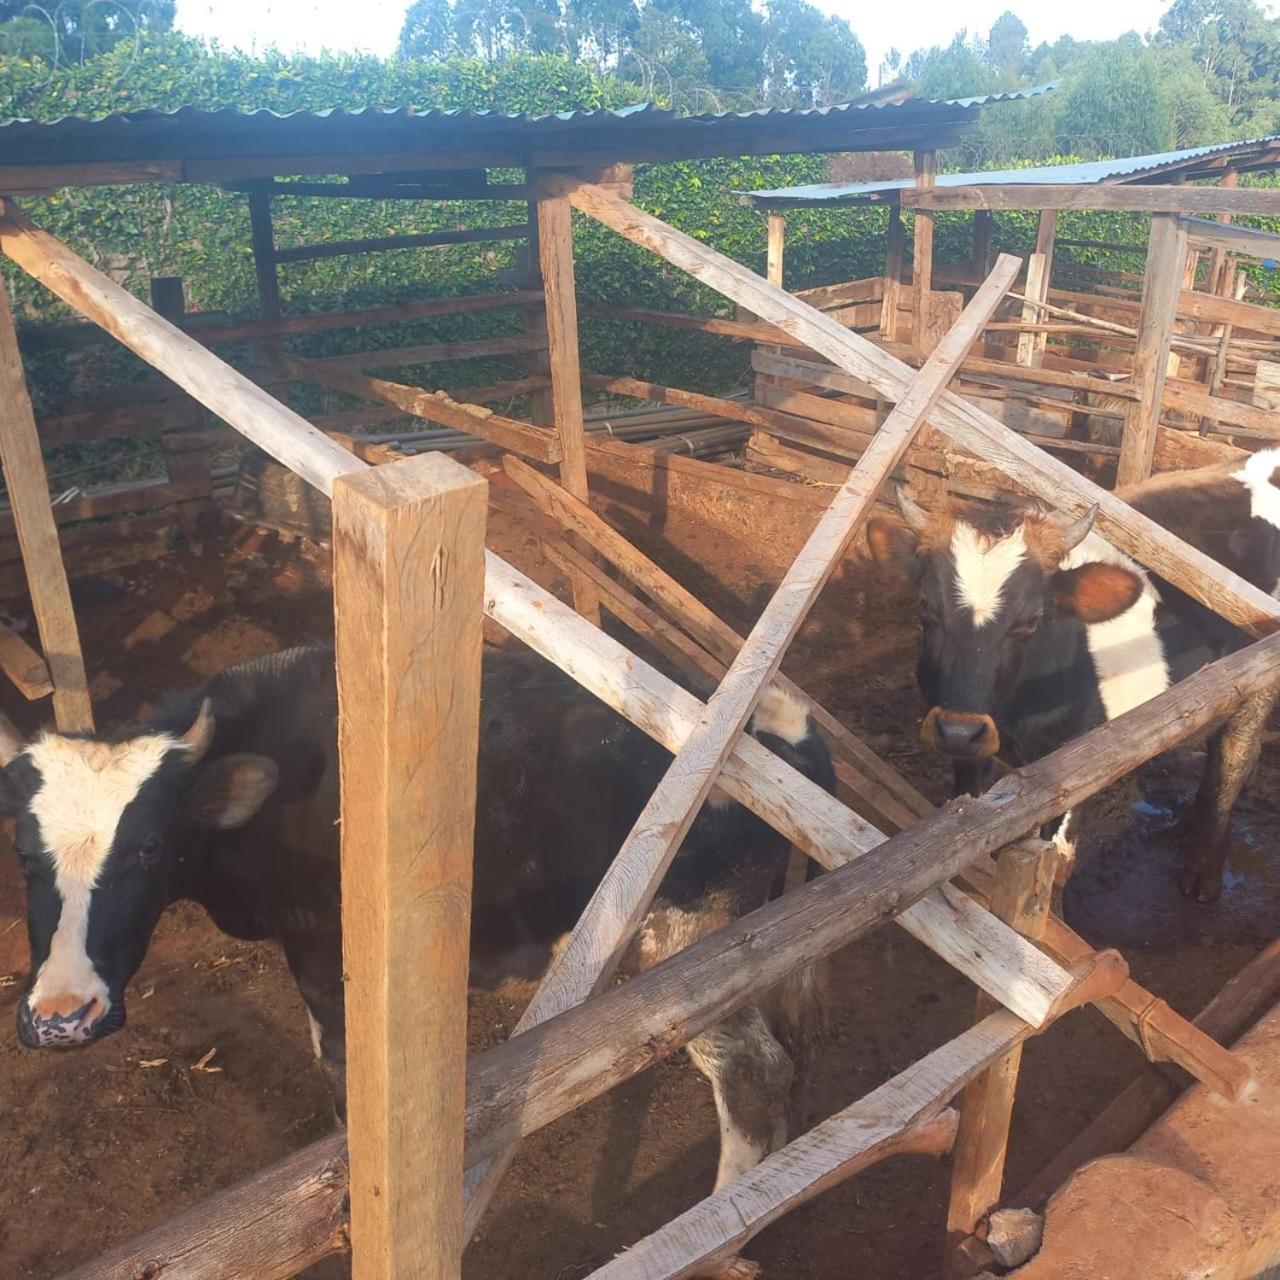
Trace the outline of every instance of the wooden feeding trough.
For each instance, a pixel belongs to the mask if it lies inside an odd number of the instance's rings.
[[[1275,682],[1280,604],[1141,515],[956,389],[976,358],[1023,266],[1007,254],[974,272],[969,300],[936,326],[932,292],[918,295],[909,345],[897,333],[899,278],[873,298],[848,285],[795,297],[781,288],[781,227],[773,223],[766,280],[629,202],[630,161],[748,152],[906,148],[918,153],[914,207],[943,207],[932,154],[975,116],[975,104],[905,104],[900,108],[682,120],[656,113],[555,120],[384,117],[242,120],[235,136],[165,128],[148,158],[109,158],[111,131],[46,135],[36,161],[12,158],[0,133],[0,251],[79,313],[143,358],[180,389],[147,424],[169,429],[195,401],[331,501],[341,738],[349,1126],[74,1272],[75,1277],[285,1278],[349,1243],[358,1278],[451,1276],[520,1139],[649,1067],[780,979],[892,919],[982,990],[975,1025],[598,1269],[596,1276],[656,1279],[714,1272],[767,1223],[872,1163],[903,1151],[956,1152],[947,1265],[978,1269],[987,1212],[1002,1202],[1002,1165],[1022,1044],[1080,1006],[1093,1003],[1155,1061],[1178,1063],[1226,1106],[1247,1090],[1250,1064],[1134,982],[1117,952],[1096,952],[1048,910],[1054,854],[1032,831]],[[937,810],[829,712],[813,707],[838,763],[839,799],[809,782],[742,732],[808,612],[888,480],[929,431],[928,445],[1079,515],[1093,507],[1109,540],[1258,639],[1132,712],[1007,778],[985,795]],[[469,889],[482,620],[487,615],[669,749],[675,758],[509,1041],[467,1061],[465,1035]],[[272,267],[304,251],[273,248],[267,215],[279,174],[360,174],[348,184],[304,183],[306,196],[384,192],[409,170],[415,199],[461,192],[527,200],[529,225],[484,231],[537,235],[528,289],[464,304],[518,307],[527,317],[524,337],[504,351],[529,357],[530,422],[503,417],[470,401],[369,376],[389,355],[304,361],[279,349],[287,335],[386,316],[283,316]],[[592,473],[660,468],[656,455],[585,431],[582,388],[604,388],[744,425],[851,461],[757,624],[740,637],[592,508]],[[75,183],[151,180],[250,183],[263,317],[213,328],[164,318],[29,221],[11,194]],[[749,404],[579,370],[571,216],[574,210],[661,257],[756,318],[732,321],[613,309],[609,313],[753,342],[771,393]],[[718,784],[830,871],[618,988],[608,982],[694,815]],[[507,473],[572,539],[554,551],[574,586],[572,609],[485,547],[486,483],[474,472],[439,453],[414,458],[330,435],[280,402],[273,388],[308,378],[465,433],[504,451]],[[0,447],[61,729],[90,729],[93,717],[12,317],[0,312]],[[1160,385],[1187,243],[1240,252],[1239,233],[1183,221],[1224,193],[1174,186],[1123,190],[1158,211],[1138,339],[1139,375]],[[597,628],[601,608],[618,616],[713,691],[703,702]],[[1148,466],[1159,425],[1145,393],[1126,420],[1122,457]],[[269,343],[258,383],[208,349],[230,335]],[[878,342],[851,327],[869,304],[890,323]],[[524,167],[523,185],[490,189],[482,167]],[[918,285],[928,278],[929,222],[916,225]],[[1217,294],[1204,322],[1244,324]],[[311,254],[390,248],[385,241],[305,248]],[[405,1025],[420,1035],[421,1053],[396,1052]],[[397,316],[454,306],[434,300],[392,308]],[[682,473],[692,487],[717,469],[693,462]],[[170,500],[202,495],[171,477]]]

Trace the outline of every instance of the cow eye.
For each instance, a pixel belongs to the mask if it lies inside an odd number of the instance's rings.
[[[138,850],[138,865],[145,870],[153,869],[160,862],[161,848],[161,842],[158,836],[151,835],[144,840]]]
[[[30,875],[34,862],[34,855],[28,850],[21,848],[17,848],[15,852],[20,870],[25,877]]]

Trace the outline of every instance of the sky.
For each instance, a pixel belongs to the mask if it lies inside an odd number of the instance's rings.
[[[815,0],[820,8],[848,19],[867,50],[869,82],[877,84],[877,70],[887,51],[894,46],[905,55],[918,47],[949,42],[960,24],[983,34],[1003,11],[1012,7],[1028,28],[1032,45],[1069,33],[1079,39],[1109,39],[1131,29],[1152,30],[1169,0],[1075,0],[1069,5],[1052,0],[968,0],[962,10],[951,0],[897,0],[890,4],[853,0]],[[388,54],[394,49],[407,0],[221,0],[177,0],[177,26],[184,32],[251,51],[274,44],[287,51],[328,49]]]

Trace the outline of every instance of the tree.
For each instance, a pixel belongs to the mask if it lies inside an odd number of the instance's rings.
[[[844,19],[821,14],[808,0],[772,0],[765,29],[766,49],[767,101],[779,105],[821,106],[846,101],[862,92],[866,85],[866,55],[862,44]]]
[[[987,44],[988,62],[993,70],[1001,74],[1015,75],[1021,70],[1028,51],[1028,31],[1020,19],[1011,11],[1005,11],[993,24],[989,31]]]
[[[57,63],[78,63],[107,51],[121,41],[172,29],[176,0],[8,0],[0,0],[0,48],[13,50],[27,56],[38,55]]]
[[[933,99],[948,99],[986,93],[995,87],[995,82],[987,62],[985,45],[979,40],[973,40],[961,29],[947,46],[918,50],[908,58],[904,74],[918,96]]]
[[[1060,123],[1064,152],[1088,156],[1119,156],[1171,150],[1175,141],[1174,120],[1159,91],[1149,53],[1137,37],[1125,38],[1097,46],[1086,55],[1064,90]]]
[[[1224,105],[1231,120],[1270,110],[1277,95],[1277,79],[1280,74],[1280,22],[1269,17],[1255,0],[1175,0],[1160,22],[1160,33],[1166,43],[1183,46],[1200,67],[1206,83]]]
[[[442,58],[454,52],[453,37],[453,10],[448,0],[415,0],[405,14],[399,41],[399,50],[402,57],[409,58],[429,57]]]

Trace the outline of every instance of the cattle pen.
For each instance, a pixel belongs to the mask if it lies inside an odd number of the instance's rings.
[[[1012,1200],[1002,1174],[1023,1045],[1078,1008],[1092,1004],[1154,1064],[1174,1064],[1197,1082],[1182,1101],[1273,1153],[1280,1126],[1276,1064],[1263,1027],[1229,1047],[1278,990],[1274,952],[1196,1023],[1134,980],[1118,951],[1095,949],[1049,908],[1056,856],[1037,828],[1210,725],[1278,677],[1280,603],[1146,517],[1064,459],[1088,458],[1107,482],[1233,459],[1280,433],[1265,399],[1280,313],[1242,297],[1233,259],[1269,256],[1277,239],[1228,224],[1231,214],[1280,213],[1280,190],[1235,185],[1233,174],[1280,164],[1280,142],[1270,139],[1138,171],[1150,181],[943,183],[935,159],[992,102],[969,101],[684,118],[652,111],[547,117],[190,113],[0,127],[0,252],[89,322],[43,338],[70,351],[110,335],[162,375],[151,395],[75,405],[36,421],[8,300],[0,300],[0,461],[44,658],[0,643],[0,666],[27,697],[51,695],[60,731],[91,731],[93,712],[65,562],[200,516],[221,488],[209,458],[228,427],[328,500],[341,720],[344,961],[348,1034],[348,1125],[69,1273],[78,1280],[284,1278],[349,1247],[357,1278],[460,1275],[463,1253],[520,1141],[655,1064],[789,974],[893,920],[980,989],[974,1023],[592,1272],[603,1280],[751,1274],[736,1252],[767,1225],[870,1166],[902,1153],[953,1154],[946,1240],[936,1241],[938,1264],[957,1277],[990,1270],[989,1214]],[[789,647],[892,476],[932,493],[1028,494],[1076,517],[1097,508],[1097,529],[1118,548],[1253,637],[1254,642],[972,798],[937,808],[836,715],[806,696],[835,759],[839,797],[829,796],[742,733],[763,691],[777,679]],[[535,650],[667,749],[674,761],[509,1040],[468,1059],[466,1039],[470,869],[483,619]],[[911,150],[917,178],[894,191],[883,277],[786,292],[782,209],[826,194],[755,193],[769,217],[765,278],[632,203],[632,165],[711,155]],[[25,194],[139,181],[220,183],[250,202],[260,317],[209,323],[183,312],[180,288],[157,280],[149,306],[34,223],[21,210]],[[756,380],[749,399],[716,397],[580,368],[572,227],[575,214],[630,241],[733,303],[734,319],[609,306],[611,318],[713,334],[750,345]],[[718,785],[828,871],[618,987],[610,979],[690,823]],[[599,512],[601,491],[684,505],[744,537],[757,501],[797,503],[809,528],[755,623],[743,636]],[[376,252],[439,234],[529,241],[520,288],[492,295],[399,303],[380,312],[290,315],[282,309],[276,265],[328,253]],[[278,249],[270,225],[273,200],[368,197],[517,201],[526,221],[459,232]],[[1129,209],[1153,215],[1143,277],[1129,295],[1052,289],[1056,209]],[[522,317],[519,337],[321,359],[288,352],[289,336],[418,316],[506,308]],[[664,405],[677,432],[734,431],[755,461],[827,485],[832,493],[666,451],[661,414],[647,445],[588,431],[583,389]],[[162,436],[168,479],[52,503],[41,447],[145,432]],[[560,530],[547,548],[571,589],[573,608],[485,545],[488,508],[520,494]],[[1049,1191],[1086,1161],[1137,1141],[1175,1090],[1158,1070],[1126,1108],[1086,1130]],[[456,397],[368,372],[491,353],[519,359],[520,377]],[[1280,1259],[1275,1205],[1233,1206],[1242,1216],[1210,1275],[1254,1275]],[[358,429],[395,414],[463,434],[466,461],[362,438]],[[958,271],[933,264],[933,213],[976,209],[973,260]],[[1034,253],[991,255],[992,211],[1043,210]],[[368,403],[312,423],[284,403],[293,383],[318,384]],[[603,610],[707,695],[700,699],[599,626]],[[1067,1275],[1073,1246],[1056,1240],[1026,1275]],[[1079,415],[1120,424],[1115,443],[1071,433]],[[210,350],[237,341],[254,347],[246,373]],[[910,280],[899,208],[916,211]],[[527,394],[527,422],[485,407]],[[1134,1246],[1134,1276],[1176,1275],[1146,1265]],[[1094,1229],[1084,1206],[1074,1244]],[[1194,1162],[1197,1127],[1179,1136]]]

